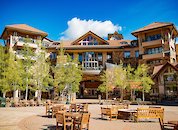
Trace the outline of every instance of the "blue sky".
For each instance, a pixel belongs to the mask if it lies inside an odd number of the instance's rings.
[[[88,21],[89,20],[104,22],[105,21],[111,21],[113,25],[123,28],[118,32],[122,33],[125,39],[135,39],[135,37],[131,35],[131,32],[146,25],[156,21],[159,22],[173,22],[178,28],[178,1],[176,0],[132,0],[134,1],[128,0],[90,0],[88,1],[82,0],[27,0],[29,1],[24,0],[0,0],[0,32],[1,34],[5,26],[5,25],[16,24],[20,24],[24,23],[37,28],[44,31],[48,33],[48,38],[55,40],[59,40],[62,32],[66,31],[69,27],[67,23],[74,18],[76,18],[81,21],[84,20]]]

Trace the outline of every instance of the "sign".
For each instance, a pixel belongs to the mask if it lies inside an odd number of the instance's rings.
[[[129,82],[130,84],[131,89],[141,89],[142,88],[141,83],[142,82],[131,81]]]

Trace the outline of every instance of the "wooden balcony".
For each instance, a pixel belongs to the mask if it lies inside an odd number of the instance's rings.
[[[142,42],[142,47],[146,47],[155,46],[161,46],[162,44],[162,43],[161,39],[157,39],[159,40],[147,41]]]
[[[38,48],[38,45],[33,43],[28,43],[22,42],[24,41],[19,41],[14,45],[19,46],[24,46],[26,44],[30,47],[33,48]]]
[[[82,69],[84,74],[95,75],[99,75],[99,74],[103,68],[104,67],[99,66],[98,61],[83,61],[82,64]]]
[[[145,60],[150,59],[154,59],[163,58],[163,53],[159,53],[155,54],[145,54],[141,57]]]
[[[24,39],[27,39],[23,37],[13,36],[12,39],[12,43],[14,43],[14,45],[18,47],[18,46],[21,47],[25,45],[26,43],[29,47],[34,48],[38,48],[37,40],[35,39],[28,38],[30,39],[26,40]]]

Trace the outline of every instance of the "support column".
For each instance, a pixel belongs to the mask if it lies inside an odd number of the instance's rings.
[[[105,65],[106,60],[107,62],[107,52],[103,52],[102,55],[102,60],[103,68]]]
[[[74,59],[78,58],[78,53],[74,53],[74,55],[73,53]]]

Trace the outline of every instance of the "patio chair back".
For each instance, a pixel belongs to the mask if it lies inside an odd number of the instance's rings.
[[[52,109],[52,119],[56,114],[56,113],[60,111],[64,111],[64,105],[55,105],[57,106],[53,106]]]
[[[73,121],[72,120],[68,120],[65,116],[65,112],[63,111],[58,111],[58,113],[56,113],[56,129],[58,129],[58,124],[62,124],[62,125],[64,129],[65,130],[66,130],[66,126],[71,126],[71,130],[73,130]],[[66,120],[67,120],[67,121],[66,122]]]
[[[87,128],[85,129],[89,130],[89,123],[90,117],[90,113],[83,113],[81,118],[79,122],[78,121],[74,123],[74,124],[78,126],[76,129],[78,130],[82,130],[83,128]]]
[[[80,109],[81,112],[88,112],[88,104],[82,104],[82,105]]]
[[[69,111],[74,112],[78,111],[77,106],[77,104],[71,104],[69,108]]]

